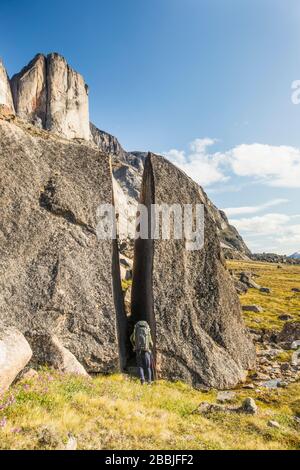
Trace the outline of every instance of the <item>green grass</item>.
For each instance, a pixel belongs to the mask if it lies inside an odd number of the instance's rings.
[[[300,385],[296,384],[286,389],[264,392],[258,398],[253,390],[237,390],[236,404],[240,403],[246,396],[254,396],[260,409],[258,415],[250,416],[239,414],[214,413],[208,418],[193,412],[202,401],[216,402],[216,392],[199,392],[184,384],[161,381],[152,386],[141,387],[138,381],[121,375],[101,376],[93,379],[89,379],[42,370],[36,378],[24,380],[12,387],[8,395],[2,399],[2,403],[6,402],[8,396],[13,396],[15,401],[0,412],[0,421],[6,416],[6,424],[0,430],[0,449],[43,449],[56,447],[56,445],[41,443],[39,436],[45,424],[52,429],[63,447],[69,432],[76,436],[79,449],[285,449],[300,449],[300,433],[292,416],[300,412]],[[272,429],[266,423],[271,419],[276,420],[281,424],[281,429]]]
[[[141,386],[137,380],[123,375],[99,376],[91,379],[64,374],[49,370],[40,370],[38,376],[28,380],[23,379],[13,386],[6,395],[0,398],[0,449],[44,449],[63,448],[69,432],[77,438],[79,449],[294,449],[300,449],[300,427],[293,418],[300,416],[300,382],[283,389],[257,391],[238,388],[234,404],[239,405],[246,396],[254,397],[260,412],[254,416],[219,412],[206,416],[192,412],[204,401],[216,403],[217,391],[206,393],[194,390],[186,384],[160,381],[152,386]],[[291,287],[300,287],[300,267],[289,266],[279,270],[275,265],[231,261],[228,266],[232,269],[258,272],[257,282],[272,289],[272,294],[262,294],[253,289],[240,298],[243,304],[256,303],[264,307],[264,312],[258,314],[245,312],[245,319],[248,326],[259,328],[278,329],[285,323],[278,320],[279,313],[290,313],[300,321],[300,295],[291,292]],[[46,425],[57,438],[48,443],[40,439],[42,429]],[[284,352],[276,359],[283,362],[290,360],[290,352]],[[268,427],[268,420],[279,421],[280,429]]]
[[[230,261],[227,263],[229,268],[235,271],[250,271],[260,276],[254,279],[260,286],[272,288],[270,294],[261,293],[258,289],[249,289],[245,295],[240,296],[242,305],[257,304],[264,308],[263,313],[243,312],[247,326],[253,328],[263,328],[277,330],[282,328],[284,322],[278,319],[279,314],[288,313],[292,315],[294,321],[300,321],[300,293],[295,293],[290,290],[295,287],[300,288],[300,266],[282,265],[282,269],[278,269],[276,264],[253,262]]]
[[[127,280],[123,279],[121,280],[122,290],[124,293],[132,284],[132,279]]]

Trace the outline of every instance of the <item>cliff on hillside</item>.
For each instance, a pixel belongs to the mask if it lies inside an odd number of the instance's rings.
[[[0,105],[7,108],[7,111],[13,113],[15,112],[14,107],[11,90],[8,76],[5,68],[3,64],[1,58],[0,60]]]
[[[134,217],[139,200],[145,161],[148,152],[126,152],[122,147],[117,139],[109,134],[96,128],[93,124],[91,124],[92,138],[93,143],[101,150],[110,153],[113,157],[113,171],[115,182],[115,186],[119,192],[121,188],[123,195],[120,200],[116,202],[116,206],[121,226],[125,223],[125,215],[129,218],[131,222]],[[244,241],[234,226],[230,224],[224,211],[220,210],[213,204],[200,186],[199,186],[206,203],[211,216],[215,223],[223,252],[226,258],[233,259],[247,259],[251,253]],[[121,239],[127,246],[131,244],[121,237]]]
[[[52,53],[46,56],[42,54],[37,54],[32,61],[17,74],[12,77],[11,82],[11,86],[16,113],[19,117],[29,120],[42,128],[61,135],[67,138],[76,138],[89,140],[90,136],[89,121],[88,96],[88,88],[82,76],[71,68],[63,57],[56,53]]]
[[[115,181],[114,183],[117,191],[122,190],[124,195],[117,207],[120,223],[125,223],[125,215],[132,220],[138,203],[146,152],[128,152],[123,149],[117,138],[97,128],[94,124],[89,122],[88,97],[88,89],[82,76],[71,68],[63,57],[55,52],[46,56],[42,54],[37,54],[32,61],[11,79],[11,87],[14,104],[12,102],[5,70],[0,63],[0,75],[2,72],[2,93],[6,98],[1,100],[9,104],[11,108],[15,108],[17,115],[37,126],[55,133],[67,138],[77,138],[89,141],[102,151],[112,156]],[[209,199],[205,196],[212,217],[215,222],[223,251],[227,258],[246,258],[250,256],[250,251],[235,228],[230,225],[224,213],[216,208]]]

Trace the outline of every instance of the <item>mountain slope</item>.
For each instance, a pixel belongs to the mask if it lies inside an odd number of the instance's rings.
[[[124,197],[117,199],[116,203],[120,224],[125,223],[124,216],[129,214],[131,223],[134,218],[139,199],[145,160],[148,152],[141,152],[137,151],[129,152],[125,151],[115,137],[99,129],[91,123],[90,125],[93,143],[104,152],[110,153],[113,157],[113,171],[116,191],[120,194],[120,189],[123,193]],[[215,222],[221,245],[224,254],[226,258],[235,259],[247,259],[251,253],[244,241],[234,226],[230,225],[225,213],[217,208],[208,197],[203,189],[199,186],[200,191],[206,202],[210,215]],[[123,237],[119,237],[124,241]]]
[[[297,252],[293,253],[293,254],[289,256],[289,258],[296,259],[300,259],[300,252]]]

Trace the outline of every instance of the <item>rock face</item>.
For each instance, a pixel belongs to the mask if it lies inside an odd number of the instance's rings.
[[[103,152],[111,154],[115,156],[123,157],[126,153],[121,146],[119,142],[115,137],[108,133],[97,128],[94,124],[90,123],[91,141]]]
[[[272,253],[254,253],[249,257],[254,261],[258,261],[274,263],[278,263],[291,264],[295,265],[300,264],[300,259],[294,258],[289,257],[285,255],[280,255]],[[280,264],[278,267],[281,268]]]
[[[11,81],[11,85],[14,101],[16,113],[21,118],[38,124],[42,127],[46,129],[47,113],[47,80],[46,57],[39,53],[27,66],[23,68],[21,72],[13,76]]]
[[[16,328],[10,327],[7,328],[2,326],[0,329],[0,394],[7,389],[16,377],[24,368],[29,361],[32,355],[31,348],[23,335]]]
[[[0,201],[1,207],[0,230],[0,304],[1,318],[27,335],[29,341],[35,331],[46,331],[57,337],[61,345],[73,354],[88,372],[107,372],[117,369],[124,359],[123,339],[123,307],[120,286],[116,244],[110,240],[98,240],[95,231],[97,221],[96,210],[100,203],[110,204],[113,197],[109,157],[85,145],[69,142],[31,126],[26,130],[19,121],[9,122],[0,119]]]
[[[88,376],[88,375],[83,366],[78,361],[74,355],[66,348],[62,346],[58,338],[47,332],[40,332],[42,333],[34,332],[35,333],[28,332],[28,337],[30,338],[30,342],[32,346],[34,357],[37,364],[43,364],[54,368],[60,370],[65,373],[69,373]]]
[[[252,367],[255,357],[254,346],[246,334],[241,315],[239,301],[229,274],[223,265],[220,245],[215,225],[208,208],[202,189],[182,172],[162,157],[150,154],[146,162],[140,201],[148,207],[153,203],[181,204],[196,203],[205,205],[205,246],[200,250],[190,251],[186,249],[185,240],[160,240],[140,239],[136,240],[132,296],[132,320],[147,320],[151,326],[155,342],[156,369],[159,376],[170,379],[180,379],[193,384],[221,388],[232,387],[244,378],[244,369]]]
[[[288,342],[292,343],[293,341],[300,340],[300,322],[294,321],[296,322],[289,322],[284,325],[280,333],[278,334],[277,339],[278,342]]]
[[[5,68],[1,59],[0,60],[0,105],[5,105],[3,106],[7,107],[8,111],[13,113],[15,112],[14,107],[11,91],[10,85],[7,73]]]
[[[33,363],[50,365],[66,372],[85,373],[110,372],[126,366],[128,347],[128,324],[138,319],[146,319],[150,322],[155,340],[155,356],[158,374],[163,377],[184,380],[193,384],[221,388],[232,387],[244,377],[244,369],[253,364],[254,350],[244,331],[238,300],[231,280],[223,265],[222,252],[239,253],[242,258],[250,252],[235,229],[230,226],[224,213],[216,208],[199,186],[164,158],[139,152],[126,152],[115,137],[100,130],[89,122],[88,103],[88,90],[82,77],[70,67],[61,55],[53,53],[46,56],[39,54],[11,80],[12,98],[6,72],[0,63],[0,180],[0,317],[11,326],[19,329],[27,338],[33,350]],[[136,247],[132,318],[128,321],[124,312],[124,304],[121,288],[117,241],[98,239],[96,235],[98,205],[115,203],[120,245],[130,264],[133,257],[133,244],[121,231],[126,222],[134,226],[140,192],[143,201],[148,205],[153,201],[160,203],[203,203],[205,207],[206,236],[204,249],[196,252],[187,251],[185,241],[138,241]],[[125,268],[124,280],[131,281],[131,270]],[[130,310],[129,287],[126,293],[127,314]]]
[[[140,194],[145,161],[148,152],[126,152],[115,137],[105,132],[100,130],[90,122],[91,136],[91,140],[100,150],[108,153],[113,156],[113,172],[116,188],[118,195],[116,208],[118,216],[118,225],[120,228],[120,241],[130,243],[122,234],[122,228],[128,219],[132,221],[135,217]],[[251,253],[244,241],[235,228],[229,222],[225,213],[217,208],[210,200],[202,188],[199,188],[206,202],[207,208],[215,224],[218,235],[220,240],[222,251],[226,258],[233,259],[248,259]]]
[[[123,207],[126,202],[131,211],[136,210],[138,204],[144,165],[147,153],[143,152],[125,152],[123,149],[123,152],[119,152],[116,159],[114,159],[114,177],[124,193]],[[227,259],[248,259],[251,253],[242,238],[234,227],[230,225],[225,213],[217,208],[210,200],[201,187],[198,187],[206,204],[207,209],[211,217],[215,224],[217,232],[223,253]]]
[[[244,241],[234,226],[230,225],[226,215],[224,211],[220,210],[210,201],[206,195],[207,202],[211,217],[215,222],[217,230],[218,235],[221,243],[222,250],[226,258],[231,259],[247,259],[251,253]]]
[[[38,125],[43,128],[63,136],[69,139],[76,138],[90,140],[88,100],[88,88],[84,81],[83,77],[71,68],[63,57],[55,53],[51,53],[46,57],[39,53],[21,72],[13,76],[11,81],[11,85],[16,111],[21,118],[26,119]]]
[[[145,152],[126,152],[115,137],[99,129],[93,124],[89,122],[88,97],[88,90],[82,76],[73,70],[62,56],[56,53],[47,55],[37,54],[32,61],[10,80],[17,115],[39,127],[51,131],[68,139],[77,138],[89,141],[103,152],[108,153],[113,156],[114,175],[118,185],[124,193],[122,208],[127,201],[129,217],[135,212],[138,202],[141,182],[146,154]],[[223,252],[227,258],[234,258],[247,259],[251,253],[234,227],[230,225],[224,212],[217,209],[203,192],[209,212],[216,225]],[[13,104],[6,73],[2,72],[1,80],[1,63],[0,65],[0,88],[2,83],[5,90],[5,102],[9,102],[13,110]],[[119,219],[121,224],[125,221],[121,209]],[[128,241],[119,237],[121,241]]]

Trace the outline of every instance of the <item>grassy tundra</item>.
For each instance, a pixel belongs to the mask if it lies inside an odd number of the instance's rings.
[[[202,401],[216,403],[217,391],[205,393],[195,390],[185,384],[160,381],[152,386],[141,387],[137,380],[122,375],[102,376],[91,379],[66,375],[56,371],[43,369],[33,378],[19,380],[0,401],[0,449],[47,449],[64,448],[70,434],[76,438],[79,449],[300,449],[300,424],[294,417],[300,417],[300,382],[292,384],[286,388],[251,390],[238,388],[232,404],[238,406],[245,397],[254,397],[259,410],[255,416],[236,413],[213,412],[207,416],[194,412]],[[257,303],[265,309],[263,313],[244,313],[247,326],[254,328],[280,329],[284,323],[277,318],[280,313],[289,313],[300,321],[300,295],[290,291],[294,287],[300,287],[300,266],[277,269],[276,265],[231,261],[228,266],[232,269],[250,271],[258,273],[257,283],[271,288],[272,292],[267,295],[252,289],[240,298],[243,304]],[[279,422],[279,428],[269,427],[270,420]],[[289,360],[288,353],[282,360]]]

